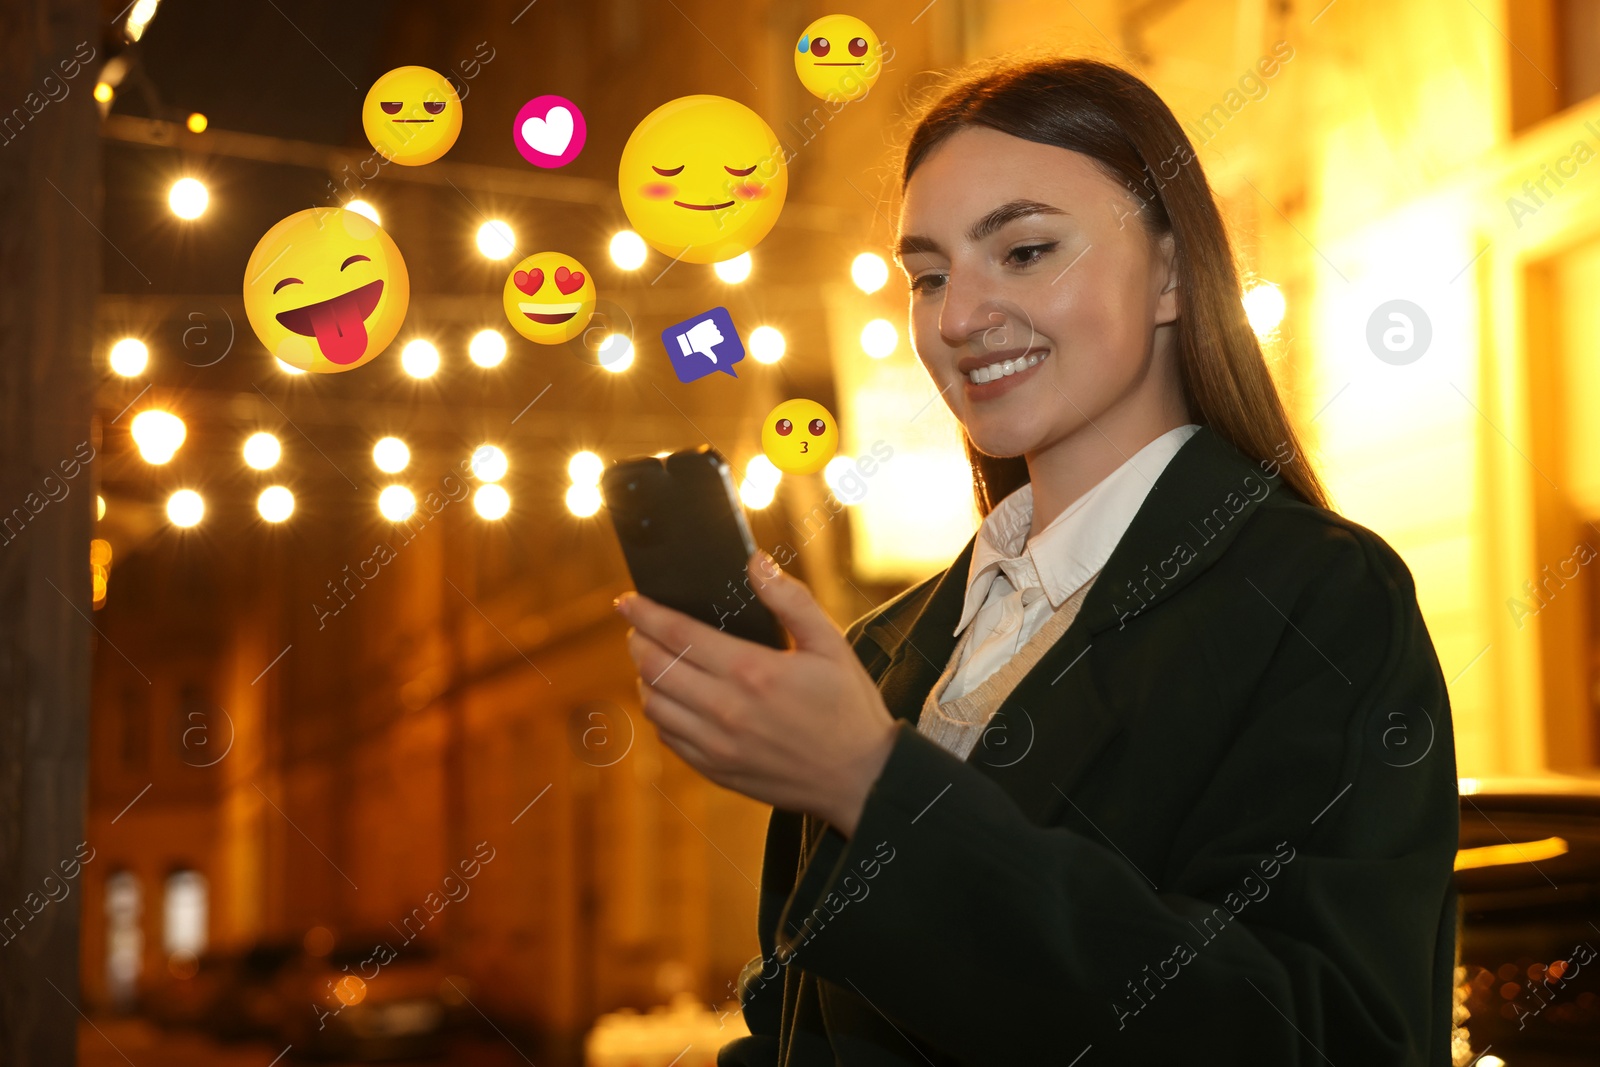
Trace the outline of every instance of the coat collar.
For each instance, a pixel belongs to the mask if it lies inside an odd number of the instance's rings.
[[[1282,484],[1204,425],[1180,449],[1160,475],[1086,597],[1077,618],[1005,699],[968,760],[1002,786],[1034,821],[1049,824],[1079,778],[1119,725],[1114,711],[1101,702],[1092,680],[1096,658],[1090,654],[1097,636],[1163,603],[1216,561],[1258,505]],[[924,701],[953,652],[975,540],[974,535],[948,569],[891,604],[863,627],[863,634],[891,655],[878,684],[890,713],[916,724]]]

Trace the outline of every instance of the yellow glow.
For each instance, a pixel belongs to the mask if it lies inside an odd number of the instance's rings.
[[[748,463],[745,474],[746,480],[759,487],[775,489],[784,475],[765,454],[758,453]]]
[[[504,517],[509,510],[510,504],[509,494],[501,485],[491,483],[481,486],[475,491],[473,501],[475,509],[481,517],[491,520],[497,520]]]
[[[489,220],[482,224],[476,233],[476,243],[481,254],[492,260],[503,260],[515,250],[515,240],[513,232],[508,224],[500,220]]]
[[[758,363],[771,364],[782,358],[786,350],[786,340],[782,332],[772,326],[762,325],[752,330],[748,338],[748,348],[751,355]]]
[[[281,457],[281,444],[274,435],[264,432],[258,432],[247,439],[243,448],[243,454],[246,464],[257,470],[265,470],[275,466]]]
[[[410,517],[415,511],[415,496],[405,485],[389,485],[380,492],[378,504],[380,513],[391,522],[400,522]]]
[[[196,134],[203,133],[208,127],[208,117],[202,113],[194,112],[189,115],[186,121],[186,125],[189,131]]]
[[[845,473],[855,468],[855,463],[849,456],[837,455],[828,462],[823,471],[825,483],[837,493],[840,488],[839,482]],[[848,505],[858,502],[854,500],[846,500],[840,496],[840,501]]]
[[[631,339],[623,334],[611,334],[604,339],[598,351],[601,367],[613,373],[620,373],[631,367],[634,357],[634,349]]]
[[[345,209],[352,211],[367,218],[377,225],[382,225],[378,210],[368,201],[357,199],[351,201],[344,205]]]
[[[182,420],[171,413],[157,409],[148,409],[135,416],[130,429],[142,457],[147,462],[158,465],[168,463],[185,439],[186,428]]]
[[[129,40],[135,42],[139,41],[155,14],[160,0],[136,0],[129,11],[125,25],[125,31]]]
[[[892,323],[885,319],[879,318],[871,321],[863,328],[860,339],[862,348],[869,356],[879,359],[887,357],[895,351],[898,343],[898,334]]]
[[[114,99],[114,90],[111,85],[103,81],[96,83],[93,92],[93,98],[98,102],[102,104],[108,104]]]
[[[612,260],[621,270],[635,270],[643,265],[648,255],[648,246],[640,235],[630,230],[623,230],[614,235],[610,242],[609,249]]]
[[[506,338],[499,331],[486,328],[475,334],[469,343],[469,358],[479,366],[487,368],[499,365],[504,359],[507,352]]]
[[[121,339],[114,344],[110,352],[109,361],[112,370],[117,374],[124,377],[134,377],[144,372],[148,363],[148,348],[140,339],[130,337]]]
[[[208,190],[204,184],[192,177],[185,177],[175,182],[170,190],[168,199],[171,210],[181,219],[192,220],[199,218],[206,210],[209,200]]]
[[[745,506],[754,510],[764,509],[773,502],[775,494],[775,487],[766,485],[759,485],[747,478],[740,483],[739,493],[741,500]]]
[[[436,373],[440,365],[440,357],[436,348],[431,342],[421,339],[408,342],[402,351],[401,361],[403,369],[414,378],[425,379]]]
[[[470,466],[475,476],[486,482],[497,482],[507,473],[508,461],[505,453],[495,445],[485,444],[474,451],[470,460]]]
[[[854,283],[864,292],[870,294],[876,292],[886,284],[889,276],[889,269],[884,259],[875,253],[865,252],[855,257],[851,267],[851,276]]]
[[[291,490],[281,485],[274,485],[263,490],[259,496],[257,504],[258,512],[264,520],[273,523],[282,522],[289,518],[294,509],[295,503]]]
[[[104,497],[97,494],[96,498],[97,504],[97,519],[103,519],[106,512],[106,505]]]
[[[1499,844],[1461,849],[1457,852],[1454,867],[1456,871],[1491,866],[1533,863],[1566,854],[1569,850],[1567,841],[1558,836],[1528,842]]]
[[[359,1004],[365,999],[367,988],[365,981],[357,975],[345,975],[334,987],[336,997],[345,1006],[353,1006]]]
[[[92,566],[101,567],[108,567],[112,559],[112,547],[107,540],[96,538],[91,541],[90,561]]]
[[[1282,322],[1286,309],[1285,299],[1280,289],[1273,283],[1261,282],[1248,289],[1243,296],[1243,303],[1247,318],[1254,333],[1260,338],[1265,338]]]
[[[571,513],[578,517],[590,517],[597,513],[602,503],[602,499],[598,486],[590,484],[574,484],[567,489],[565,496],[565,503]]]
[[[174,525],[184,528],[189,528],[198,524],[203,518],[205,507],[202,497],[195,491],[188,489],[182,489],[173,493],[169,498],[166,508],[169,519]]]
[[[741,283],[749,277],[753,264],[753,259],[749,251],[727,260],[714,263],[714,272],[723,282],[731,284]]]
[[[604,470],[604,462],[595,452],[585,450],[574,454],[567,463],[567,472],[574,485],[587,486],[597,486]]]
[[[372,454],[374,463],[384,473],[397,473],[405,468],[409,462],[410,452],[405,443],[397,438],[390,436],[381,439],[375,443]]]
[[[291,375],[302,375],[308,372],[304,369],[296,367],[280,359],[274,358],[274,359],[280,369],[284,372]]]

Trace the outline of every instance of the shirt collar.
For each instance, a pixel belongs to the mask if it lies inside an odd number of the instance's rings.
[[[954,631],[957,636],[970,624],[986,600],[1003,561],[1009,576],[1035,574],[1053,609],[1057,609],[1093,575],[1102,568],[1143,503],[1159,474],[1184,443],[1201,427],[1191,422],[1158,436],[1067,507],[1029,542],[1027,536],[1033,517],[1033,487],[1030,481],[1001,500],[983,521],[976,537],[968,572],[964,609]]]

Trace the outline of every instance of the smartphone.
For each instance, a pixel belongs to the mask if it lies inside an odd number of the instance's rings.
[[[787,633],[754,592],[754,577],[748,574],[747,562],[757,549],[724,457],[707,444],[693,449],[617,461],[602,474],[601,491],[637,591],[645,596],[735,636],[780,649],[788,648]]]

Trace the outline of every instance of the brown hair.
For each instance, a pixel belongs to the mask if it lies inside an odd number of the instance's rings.
[[[905,149],[901,173],[902,193],[914,170],[938,144],[963,127],[979,126],[1088,155],[1112,178],[1125,184],[1144,206],[1138,212],[1149,236],[1174,235],[1180,302],[1175,338],[1181,385],[1191,415],[1252,459],[1280,464],[1284,484],[1312,505],[1329,507],[1325,489],[1309,463],[1285,411],[1243,307],[1241,283],[1221,214],[1187,137],[1169,108],[1145,82],[1119,67],[1089,58],[1051,58],[999,61],[964,73],[921,112]],[[963,429],[979,512],[983,515],[1030,478],[1024,457],[995,457],[979,451]]]

